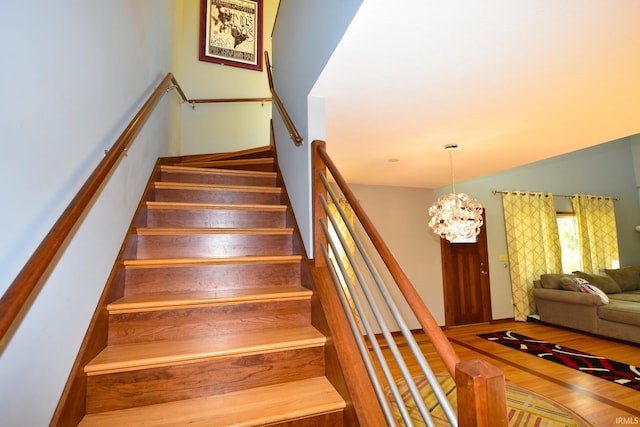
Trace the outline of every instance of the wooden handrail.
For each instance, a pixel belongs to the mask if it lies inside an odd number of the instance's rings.
[[[128,146],[138,134],[159,102],[164,93],[169,89],[175,88],[184,103],[187,99],[172,73],[169,72],[109,150],[105,152],[105,156],[98,165],[64,211],[11,284],[0,300],[0,339],[5,335],[15,319],[79,219],[102,184]]]
[[[266,98],[229,98],[197,99],[189,99],[187,102],[190,104],[213,103],[222,103],[245,102],[271,102],[273,98],[264,97]]]
[[[386,244],[365,212],[333,162],[328,155],[324,147],[320,146],[317,151],[329,171],[359,220],[398,286],[425,332],[429,337],[450,374],[454,377],[456,364],[460,363],[460,359],[419,295],[394,257]]]
[[[295,145],[299,147],[302,143],[303,139],[296,128],[287,111],[279,97],[274,87],[269,56],[267,51],[264,52],[265,60],[265,65],[267,72],[269,86],[273,99],[273,101],[277,108],[284,122]]]

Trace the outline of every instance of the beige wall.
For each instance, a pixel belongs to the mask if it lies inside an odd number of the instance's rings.
[[[229,103],[199,104],[193,109],[188,105],[182,106],[182,154],[210,153],[232,151],[269,144],[269,125],[271,117],[271,103]],[[183,1],[183,29],[180,80],[188,98],[243,98],[270,97],[266,70],[263,66],[263,72],[201,61],[198,59],[199,45],[199,29],[200,1]],[[278,6],[278,0],[263,0],[263,50],[271,51],[271,33]]]
[[[433,191],[428,189],[350,184],[351,188],[393,254],[439,324],[445,325],[440,251],[439,238],[432,233],[427,224],[429,219],[427,211],[433,197]],[[389,289],[404,316],[406,316],[410,329],[418,329],[419,325],[405,303],[400,304],[401,298],[398,292],[393,292]],[[376,262],[376,267],[386,283],[392,283],[381,262]]]

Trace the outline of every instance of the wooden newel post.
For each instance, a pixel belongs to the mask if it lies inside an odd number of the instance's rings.
[[[503,371],[497,367],[479,359],[475,359],[458,363],[456,367],[456,374],[458,414],[458,427],[508,427],[506,401],[506,387]]]
[[[322,267],[326,266],[326,262],[322,253],[321,247],[327,247],[327,239],[320,225],[321,222],[326,223],[327,219],[326,213],[320,201],[321,194],[326,200],[327,196],[327,192],[319,176],[321,174],[326,175],[326,166],[318,152],[319,148],[326,149],[326,141],[314,140],[312,143],[312,156],[311,163],[312,171],[312,197],[313,219],[314,247],[314,261],[316,267]]]

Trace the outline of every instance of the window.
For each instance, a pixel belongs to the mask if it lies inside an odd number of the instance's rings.
[[[581,257],[579,240],[578,236],[577,219],[574,212],[557,212],[557,219],[560,243],[561,244],[562,264],[563,272],[568,273],[581,269]]]

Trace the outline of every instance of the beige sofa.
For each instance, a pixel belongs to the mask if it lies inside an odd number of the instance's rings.
[[[605,275],[595,275],[577,271],[572,274],[542,274],[539,280],[534,281],[533,293],[541,322],[567,327],[611,338],[640,343],[640,267],[626,267],[621,269],[605,270]],[[582,292],[575,280],[578,276],[605,292],[606,296],[601,297],[597,295]]]

